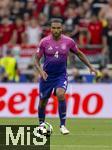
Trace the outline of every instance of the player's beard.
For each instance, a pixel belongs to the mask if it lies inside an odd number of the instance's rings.
[[[62,33],[61,32],[59,33],[54,33],[53,35],[54,39],[60,39]]]

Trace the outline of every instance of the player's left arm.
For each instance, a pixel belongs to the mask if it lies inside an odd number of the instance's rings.
[[[82,50],[77,49],[77,52],[75,53],[78,57],[89,69],[91,73],[94,72],[97,76],[97,71],[92,65],[89,61],[85,54],[82,52],[80,51]]]
[[[98,72],[97,71],[92,65],[89,61],[85,54],[82,52],[81,51],[78,47],[74,40],[72,38],[70,41],[70,51],[76,55],[77,55],[80,60],[87,66],[88,66],[89,69],[91,73],[93,72],[97,75]]]

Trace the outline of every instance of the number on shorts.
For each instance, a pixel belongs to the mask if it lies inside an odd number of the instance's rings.
[[[58,58],[59,56],[59,52],[57,51],[56,50],[54,57]]]

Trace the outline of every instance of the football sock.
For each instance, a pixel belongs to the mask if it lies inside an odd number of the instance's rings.
[[[38,114],[39,120],[39,124],[43,123],[45,120],[45,107],[38,107]]]
[[[66,104],[65,100],[59,100],[59,105],[58,103],[59,107],[59,112],[60,122],[60,126],[65,125],[66,117]]]

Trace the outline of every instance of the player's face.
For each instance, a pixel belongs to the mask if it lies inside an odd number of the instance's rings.
[[[55,22],[51,24],[51,31],[52,35],[56,38],[60,37],[60,36],[62,32],[62,24],[61,23],[57,23],[57,21],[55,24]]]

